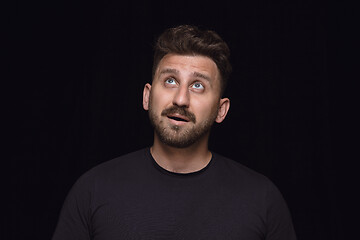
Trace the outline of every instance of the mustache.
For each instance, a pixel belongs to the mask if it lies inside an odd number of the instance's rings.
[[[165,109],[161,112],[161,116],[166,116],[170,114],[174,114],[176,113],[184,116],[188,118],[191,122],[196,123],[196,118],[194,113],[190,112],[183,107],[175,106],[175,105],[170,107],[166,109]]]

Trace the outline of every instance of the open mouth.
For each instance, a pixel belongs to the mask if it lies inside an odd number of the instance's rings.
[[[195,124],[196,123],[196,119],[194,114],[188,111],[187,109],[176,106],[172,106],[172,107],[167,108],[162,111],[161,114],[162,117],[166,117],[170,120],[173,121],[173,124],[183,124],[191,122]]]
[[[176,121],[189,122],[188,120],[177,116],[167,116],[167,117]]]

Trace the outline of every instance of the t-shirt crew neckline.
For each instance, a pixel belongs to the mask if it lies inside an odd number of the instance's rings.
[[[196,176],[202,174],[207,171],[212,164],[213,164],[214,154],[215,153],[211,152],[212,156],[208,164],[203,168],[197,171],[188,173],[178,173],[167,170],[159,165],[155,160],[152,155],[149,147],[146,150],[146,154],[150,159],[154,167],[159,171],[164,174],[177,177],[185,177]]]

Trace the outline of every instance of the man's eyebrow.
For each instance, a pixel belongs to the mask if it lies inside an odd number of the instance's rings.
[[[160,71],[160,75],[163,74],[170,73],[174,74],[178,74],[180,72],[176,69],[170,68],[166,68]]]
[[[180,71],[176,69],[172,68],[164,68],[166,69],[162,69],[159,74],[161,75],[164,74],[169,74],[167,73],[174,74],[179,74]],[[209,76],[199,72],[193,72],[193,76],[199,78],[201,78],[208,81],[211,81],[211,77],[209,77]]]
[[[211,78],[207,75],[203,74],[199,72],[195,72],[192,74],[196,77],[201,78],[208,81],[211,81]]]

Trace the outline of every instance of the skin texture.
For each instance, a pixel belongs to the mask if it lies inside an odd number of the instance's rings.
[[[154,144],[151,148],[151,152],[156,162],[162,167],[169,171],[181,173],[186,173],[198,171],[207,165],[211,158],[211,154],[208,148],[208,140],[211,127],[214,122],[221,123],[225,118],[230,106],[230,100],[226,98],[220,98],[220,75],[217,67],[214,61],[207,57],[196,55],[182,55],[168,54],[160,61],[154,76],[152,84],[147,83],[144,88],[143,95],[143,105],[144,109],[149,111],[149,116],[154,128]]]

